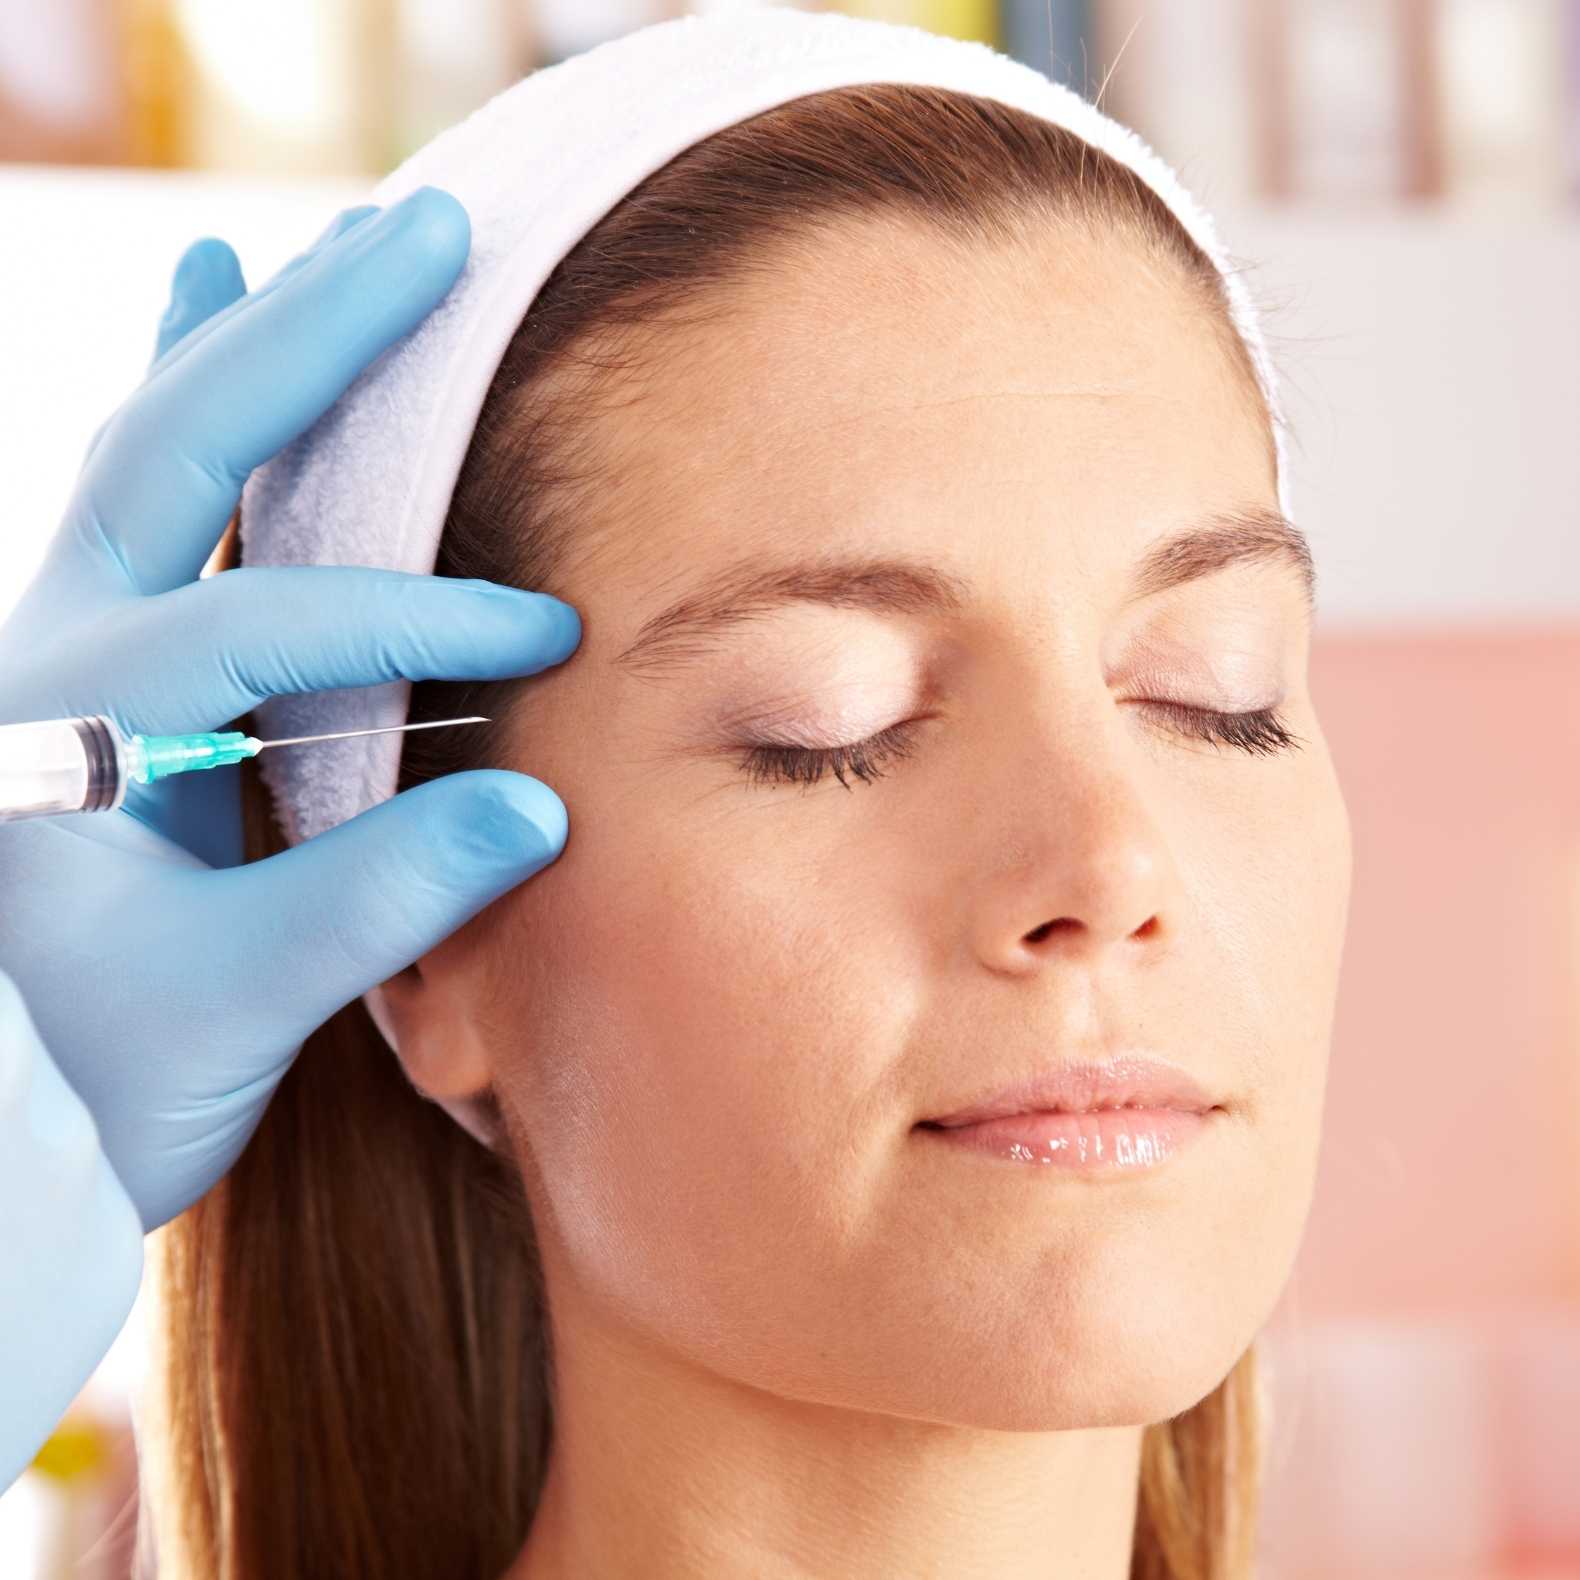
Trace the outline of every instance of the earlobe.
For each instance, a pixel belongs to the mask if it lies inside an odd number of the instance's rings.
[[[425,972],[419,960],[363,995],[371,1017],[399,1060],[411,1084],[424,1095],[436,1100],[473,1096],[489,1088],[493,1075],[488,1051],[472,1019],[465,997],[458,998],[444,974]]]
[[[488,1047],[472,1011],[477,1000],[475,972],[469,968],[468,929],[462,928],[410,965],[362,995],[371,1017],[400,1063],[409,1083],[420,1096],[432,1102],[488,1150],[507,1155],[510,1147],[492,1084],[494,1074]]]
[[[418,962],[364,993],[363,1000],[373,1021],[396,1056],[415,1091],[438,1106],[487,1149],[501,1152],[507,1145],[492,1087],[489,1060],[466,1013],[446,1017]]]

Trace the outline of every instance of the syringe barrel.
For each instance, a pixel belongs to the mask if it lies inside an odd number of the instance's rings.
[[[124,801],[128,777],[125,743],[112,720],[98,715],[0,725],[0,822],[28,817],[117,809]]]

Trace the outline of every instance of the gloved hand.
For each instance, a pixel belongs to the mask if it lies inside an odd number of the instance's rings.
[[[0,1268],[0,1492],[15,1481],[111,1344],[137,1296],[143,1263],[142,1229],[133,1206],[101,1150],[88,1109],[62,1077],[39,1038],[16,984],[0,971]]]
[[[104,713],[126,734],[222,729],[269,695],[430,678],[526,676],[567,658],[581,640],[576,611],[553,597],[482,583],[356,567],[244,567],[201,578],[251,471],[316,420],[375,357],[414,328],[451,288],[471,243],[466,212],[450,194],[429,186],[384,210],[348,209],[316,244],[249,295],[231,249],[209,239],[187,250],[147,379],[95,435],[68,508],[35,579],[0,630],[0,723]],[[565,806],[549,787],[525,774],[481,769],[425,783],[269,860],[240,866],[239,770],[224,767],[131,786],[122,810],[0,822],[0,967],[14,976],[45,1045],[96,1120],[103,1146],[149,1230],[199,1198],[234,1163],[304,1038],[330,1014],[419,957],[489,903],[558,857],[568,832]],[[184,274],[214,270],[186,296]]]

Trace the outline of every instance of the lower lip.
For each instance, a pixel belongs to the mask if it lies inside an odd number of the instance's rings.
[[[1099,1173],[1137,1174],[1157,1168],[1204,1131],[1216,1111],[1196,1112],[1174,1109],[1117,1109],[1075,1113],[1022,1113],[950,1128],[921,1125],[920,1132],[934,1139],[1017,1163]]]

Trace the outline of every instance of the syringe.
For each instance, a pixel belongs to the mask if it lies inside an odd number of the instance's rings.
[[[491,720],[480,716],[268,741],[234,731],[163,736],[123,735],[110,717],[96,715],[0,725],[0,822],[22,818],[118,809],[123,804],[130,779],[148,783],[174,774],[232,764],[269,747],[305,744],[319,741]]]

